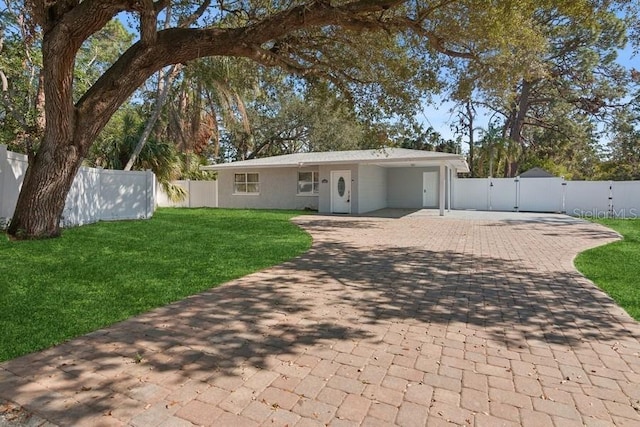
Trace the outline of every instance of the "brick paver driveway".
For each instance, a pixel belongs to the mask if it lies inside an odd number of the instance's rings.
[[[558,216],[509,215],[500,220],[428,216],[417,214],[398,219],[307,216],[296,220],[315,237],[313,249],[300,258],[54,348],[0,365],[0,397],[17,402],[52,423],[63,425],[129,425],[142,426],[221,425],[311,426],[316,425],[462,425],[485,426],[514,425],[640,425],[640,327],[608,298],[573,269],[572,259],[578,251],[616,239],[613,233],[602,227]]]

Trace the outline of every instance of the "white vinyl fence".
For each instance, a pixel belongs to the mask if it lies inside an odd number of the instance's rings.
[[[155,209],[155,192],[156,184],[155,175],[150,171],[120,171],[81,167],[67,196],[61,224],[65,227],[82,225],[104,220],[146,219],[152,217]],[[8,151],[6,146],[0,144],[0,226],[4,227],[12,217],[28,163],[26,156]]]
[[[452,209],[541,212],[557,212],[577,216],[633,218],[640,217],[640,181],[566,181],[562,178],[462,178],[453,180]],[[219,207],[217,181],[196,181],[185,180],[172,182],[186,190],[188,196],[178,203],[170,200],[159,185],[157,192],[157,205],[163,207]]]
[[[217,181],[213,180],[203,181],[180,180],[171,182],[181,187],[186,191],[187,195],[185,199],[178,202],[171,201],[161,186],[158,186],[157,197],[157,203],[159,207],[218,207],[218,202]]]
[[[559,212],[574,216],[630,218],[640,217],[640,181],[566,181],[562,178],[518,178],[465,178],[453,180],[453,197],[452,208],[457,209],[540,212]]]

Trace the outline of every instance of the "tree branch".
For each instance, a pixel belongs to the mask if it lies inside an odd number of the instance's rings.
[[[171,2],[171,0],[158,0],[154,3],[154,7],[157,15],[160,11],[161,11],[169,6]]]
[[[8,91],[8,80],[5,74],[1,69],[0,71],[0,79],[2,92],[4,93]]]
[[[256,53],[254,46],[260,46],[267,41],[277,39],[288,33],[307,27],[314,27],[331,24],[338,25],[350,22],[353,15],[384,11],[401,3],[404,0],[363,0],[339,6],[330,6],[325,3],[316,2],[295,7],[273,15],[255,24],[240,28],[212,28],[206,29],[184,28],[175,28],[159,31],[156,43],[151,49],[139,42],[133,45],[87,92],[77,103],[80,112],[87,115],[99,105],[109,103],[108,113],[113,113],[119,104],[123,101],[152,74],[157,70],[172,63],[185,62],[201,57],[221,55],[253,58]],[[112,10],[122,6],[122,2],[113,0],[108,2]],[[93,4],[97,0],[87,0],[75,9]]]
[[[52,33],[49,38],[58,38],[67,42],[67,49],[71,49],[73,52],[77,51],[85,40],[105,26],[115,16],[119,13],[127,10],[134,11],[130,1],[124,0],[93,0],[57,2],[47,7],[42,0],[33,3],[40,3],[43,9],[33,13],[39,14],[44,13],[46,21],[42,25],[46,33]],[[52,16],[47,15],[49,10],[57,10],[56,14]],[[65,3],[65,7],[61,8],[58,3]]]
[[[421,21],[415,21],[405,18],[395,19],[397,28],[409,28],[418,35],[426,37],[429,42],[429,46],[438,52],[453,58],[468,59],[477,59],[477,55],[471,52],[463,52],[454,50],[447,47],[445,40],[434,32],[426,29],[422,27]]]
[[[291,74],[298,75],[302,77],[318,73],[316,72],[318,71],[310,67],[305,67],[297,62],[283,56],[275,53],[270,50],[264,49],[258,46],[252,46],[252,54],[246,56],[258,63],[267,67],[272,67],[276,66]]]
[[[409,20],[380,18],[380,14],[401,4],[405,0],[361,0],[355,2],[333,6],[326,2],[310,2],[269,16],[256,23],[238,28],[171,28],[157,32],[156,42],[151,46],[139,42],[130,47],[109,70],[104,73],[76,104],[78,115],[78,124],[89,130],[83,134],[83,144],[89,144],[105,125],[103,117],[110,117],[125,100],[157,70],[175,63],[184,63],[198,58],[210,56],[230,56],[250,58],[268,66],[278,65],[292,71],[293,65],[270,55],[261,47],[266,43],[279,39],[300,29],[325,26],[352,27],[355,23],[363,28],[375,21],[375,27],[379,29],[387,27],[391,29],[420,27],[420,31],[424,34],[424,30],[417,24]],[[441,51],[457,57],[470,58],[471,54],[456,52],[446,48],[441,40],[430,34]],[[110,11],[123,7],[123,2],[107,1]],[[96,0],[85,0],[78,8],[86,4],[94,4]]]
[[[146,124],[142,134],[132,154],[124,168],[125,172],[131,170],[134,164],[151,134],[156,122],[160,116],[164,104],[168,95],[171,84],[174,79],[179,73],[182,68],[180,64],[175,64],[166,71],[163,76],[161,72],[158,77],[158,85],[155,109]]]
[[[8,90],[8,80],[4,72],[0,68],[0,80],[2,84],[2,86],[1,86],[3,94],[7,92]],[[2,33],[0,33],[0,52],[1,54],[4,46],[4,28],[0,27],[0,31],[2,31]]]
[[[138,0],[135,7],[140,16],[140,31],[142,44],[149,46],[154,44],[157,38],[157,12],[153,0]]]
[[[182,28],[186,28],[190,26],[200,18],[211,4],[211,0],[205,0],[195,12],[185,18],[180,20],[178,26]]]

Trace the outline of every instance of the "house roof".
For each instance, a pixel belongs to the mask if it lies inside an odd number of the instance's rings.
[[[251,168],[298,167],[332,164],[373,164],[385,167],[413,167],[436,166],[443,163],[461,173],[468,172],[469,168],[463,156],[456,154],[397,148],[383,148],[379,149],[323,152],[298,153],[226,163],[203,166],[201,170],[244,169]]]
[[[556,177],[553,174],[539,167],[535,167],[526,171],[519,175],[521,179],[522,178],[537,178]]]

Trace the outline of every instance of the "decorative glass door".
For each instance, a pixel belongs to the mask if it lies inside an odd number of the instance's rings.
[[[351,214],[351,171],[345,170],[347,171],[331,171],[331,213],[344,213]]]

